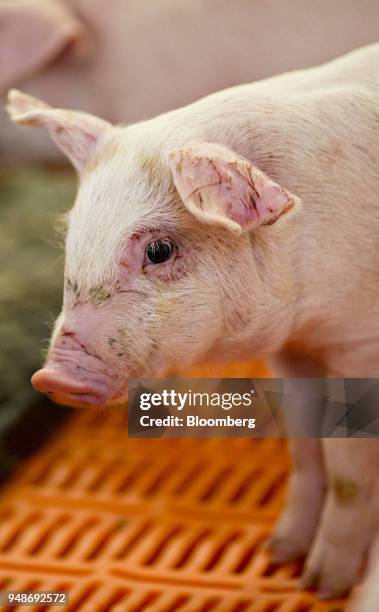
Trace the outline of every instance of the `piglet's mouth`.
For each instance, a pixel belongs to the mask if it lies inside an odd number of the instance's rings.
[[[107,405],[115,394],[114,385],[108,384],[114,381],[107,381],[89,380],[81,380],[73,375],[70,371],[48,363],[45,367],[35,373],[32,377],[31,382],[35,389],[48,395],[51,399],[57,403],[74,407],[97,406],[99,407]]]

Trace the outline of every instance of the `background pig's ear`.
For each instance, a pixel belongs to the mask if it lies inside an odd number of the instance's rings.
[[[283,189],[249,161],[237,155],[226,147],[216,144],[205,143],[186,148],[173,150],[170,155],[170,162],[176,187],[187,209],[202,222],[221,225],[239,234],[262,224],[272,224],[281,216],[299,204],[299,200],[294,196]]]
[[[16,2],[8,0],[0,3],[0,90],[5,90],[14,85],[21,79],[33,72],[41,69],[61,54],[64,49],[83,36],[84,32],[84,27],[65,5],[58,0],[23,0]]]
[[[94,151],[99,138],[112,125],[92,115],[80,112],[53,108],[39,100],[16,90],[11,90],[8,95],[8,101],[7,110],[12,120],[19,124],[46,127],[49,131],[52,138],[61,150],[65,153],[77,170],[81,171]]]

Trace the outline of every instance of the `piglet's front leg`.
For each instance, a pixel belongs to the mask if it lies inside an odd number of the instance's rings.
[[[301,584],[303,588],[317,588],[320,597],[327,598],[344,595],[354,586],[362,568],[370,545],[378,529],[379,503],[379,485],[377,476],[379,464],[379,440],[366,438],[352,439],[335,438],[323,440],[324,455],[328,480],[328,493],[317,535],[307,560]]]
[[[289,483],[286,504],[273,534],[267,544],[267,548],[271,551],[273,563],[283,563],[307,556],[318,524],[323,502],[325,489],[325,480],[322,462],[322,450],[320,440],[316,439],[305,439],[299,438],[291,441],[290,446],[293,467]]]
[[[310,549],[318,524],[324,499],[326,484],[323,461],[321,440],[317,438],[305,438],[300,436],[317,434],[320,430],[323,416],[323,404],[321,400],[323,392],[323,379],[298,379],[285,379],[284,386],[283,410],[286,416],[288,434],[291,438],[290,443],[290,448],[292,460],[292,470],[289,483],[286,504],[273,535],[268,544],[274,562],[282,563],[306,556]],[[302,370],[292,368],[292,372],[303,374]]]
[[[277,563],[282,563],[306,556],[310,549],[319,521],[326,489],[326,481],[323,462],[321,439],[311,437],[320,431],[324,413],[323,397],[324,383],[316,366],[308,360],[292,355],[279,355],[272,364],[274,370],[289,378],[284,378],[282,408],[286,416],[287,430],[290,437],[290,449],[292,460],[292,470],[289,482],[286,504],[267,547],[272,552],[272,560]]]

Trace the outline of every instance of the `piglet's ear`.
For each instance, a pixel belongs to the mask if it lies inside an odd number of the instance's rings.
[[[64,3],[57,0],[7,0],[0,3],[0,90],[5,90],[16,84],[23,78],[41,69],[56,59],[67,48],[73,43],[82,39],[86,29],[77,18]]]
[[[207,143],[202,143],[191,147],[173,150],[170,155],[170,162],[175,185],[187,209],[202,222],[221,225],[239,234],[262,224],[271,224],[299,204],[299,199],[283,189],[249,161],[241,157],[222,145]]]
[[[53,108],[39,100],[16,90],[11,90],[8,95],[7,111],[14,122],[20,124],[47,128],[52,138],[58,146],[67,156],[77,170],[81,172],[94,151],[99,139],[105,131],[113,127],[109,123],[89,114],[75,111]]]

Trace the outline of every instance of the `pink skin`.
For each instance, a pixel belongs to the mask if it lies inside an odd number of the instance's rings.
[[[111,329],[104,330],[104,308],[109,308],[110,316],[112,312],[112,302],[123,293],[131,295],[137,292],[141,298],[147,297],[135,288],[140,274],[158,277],[162,280],[171,280],[184,272],[181,258],[182,248],[180,238],[175,237],[175,245],[172,255],[168,261],[159,265],[150,264],[146,254],[146,246],[159,238],[167,238],[167,233],[147,231],[133,234],[121,251],[116,282],[105,291],[107,297],[99,303],[88,297],[88,292],[74,291],[71,283],[66,282],[65,297],[64,320],[52,342],[47,360],[43,368],[36,372],[31,379],[35,389],[48,395],[56,402],[77,406],[84,405],[103,405],[111,401],[116,401],[126,393],[123,383],[122,369],[125,369],[125,364],[115,348],[119,340],[117,332]],[[95,346],[104,345],[104,341],[98,337],[103,331],[105,336],[115,338],[114,351],[97,351]]]
[[[32,384],[38,390],[49,395],[52,399],[67,400],[63,403],[102,404],[115,393],[119,385],[118,374],[105,364],[102,359],[95,354],[91,354],[83,342],[79,322],[78,329],[74,330],[63,325],[55,340],[44,368],[35,373],[32,378]]]
[[[125,247],[121,250],[120,263],[120,274],[123,286],[126,290],[129,281],[131,287],[135,276],[139,273],[148,274],[152,274],[164,280],[170,280],[178,271],[178,260],[182,257],[183,247],[179,236],[173,238],[169,236],[168,232],[151,230],[153,231],[143,231],[134,233],[128,241]],[[174,251],[170,259],[163,263],[158,265],[152,264],[147,257],[146,253],[146,249],[149,244],[159,239],[165,239],[168,238],[174,243],[175,247]]]
[[[211,217],[221,219],[224,225],[239,232],[244,229],[274,222],[278,217],[287,212],[294,204],[293,200],[284,190],[250,162],[219,145],[212,143],[204,143],[182,150],[174,150],[171,154],[172,169],[175,182],[182,199],[188,202],[188,206],[199,219],[211,221]]]

